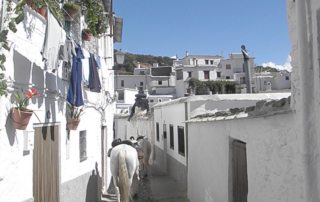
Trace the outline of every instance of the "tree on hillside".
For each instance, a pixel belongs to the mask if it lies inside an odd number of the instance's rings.
[[[140,63],[142,67],[151,68],[154,63],[158,63],[160,67],[161,66],[171,66],[173,65],[173,61],[172,59],[168,57],[156,56],[148,55],[134,54],[130,53],[126,53],[125,56],[124,64],[119,64],[115,65],[117,70],[119,70],[119,73],[124,74],[132,74],[134,70],[135,66],[136,68],[139,62]],[[114,50],[114,54],[115,53],[119,50]]]

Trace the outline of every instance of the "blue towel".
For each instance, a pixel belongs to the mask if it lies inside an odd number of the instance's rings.
[[[89,87],[90,91],[95,92],[96,92],[100,93],[101,89],[101,84],[98,71],[98,65],[96,59],[94,55],[90,53],[89,64]]]
[[[82,78],[82,64],[81,59],[83,59],[84,58],[82,50],[80,46],[79,46],[75,48],[76,52],[76,56],[73,56],[72,61],[72,67],[71,74],[70,83],[67,96],[67,100],[71,105],[76,106],[80,106],[84,105],[84,103],[82,93],[82,84],[81,86]]]

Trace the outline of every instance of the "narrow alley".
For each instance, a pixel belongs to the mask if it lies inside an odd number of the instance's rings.
[[[188,202],[186,191],[182,190],[178,183],[174,180],[168,176],[160,172],[157,168],[152,168],[152,175],[146,178],[140,179],[142,180],[138,181],[134,178],[133,186],[133,190],[137,190],[137,197],[134,197],[133,202]],[[116,202],[117,200],[114,190],[114,186],[111,184],[108,191],[110,193],[107,195],[103,195],[101,202]]]

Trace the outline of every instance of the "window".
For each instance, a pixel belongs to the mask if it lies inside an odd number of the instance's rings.
[[[245,77],[240,77],[240,84],[245,84],[246,82]]]
[[[285,80],[289,80],[289,76],[285,76]]]
[[[162,99],[160,98],[158,98],[158,102],[162,102]]]
[[[163,124],[163,136],[165,140],[167,138],[166,125],[167,124]]]
[[[159,141],[159,123],[156,123],[156,140]]]
[[[214,61],[212,60],[210,60],[210,64],[213,65]]]
[[[124,100],[124,91],[118,91],[118,100]]]
[[[226,76],[226,79],[230,79],[230,76]]]
[[[173,149],[174,149],[174,129],[172,124],[169,125],[170,139],[170,148]]]
[[[160,79],[158,82],[158,85],[162,85],[162,81]]]
[[[79,147],[80,153],[79,151],[80,155],[80,162],[81,162],[87,159],[86,144],[86,131],[80,131],[79,140]]]
[[[121,87],[124,87],[124,80],[121,80]]]
[[[208,65],[209,64],[209,60],[205,60],[205,64]]]
[[[210,79],[209,72],[210,71],[203,71],[204,73],[204,79]]]
[[[140,86],[143,86],[143,82],[140,82]]]
[[[188,72],[188,77],[191,78],[192,76],[192,72],[190,72],[192,71]]]
[[[226,64],[226,69],[231,69],[231,64]]]
[[[139,74],[141,75],[145,75],[145,72],[144,71],[140,71]]]
[[[185,153],[185,149],[184,134],[184,127],[180,126],[178,126],[178,150],[179,154],[183,155],[184,157]]]
[[[183,78],[183,73],[181,69],[180,70],[176,70],[176,79],[178,80],[182,80]]]
[[[149,102],[152,103],[155,101],[152,99],[151,98]]]
[[[221,72],[217,72],[217,78],[221,78]]]

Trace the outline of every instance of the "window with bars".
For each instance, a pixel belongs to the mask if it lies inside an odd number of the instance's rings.
[[[184,156],[185,154],[185,143],[184,138],[185,140],[184,135],[184,127],[182,126],[178,126],[178,153]]]
[[[156,123],[156,140],[159,141],[159,123]]]
[[[210,76],[209,71],[203,71],[204,73],[204,79],[210,79]]]
[[[173,149],[174,149],[174,128],[172,124],[169,125],[170,139],[170,148]]]

